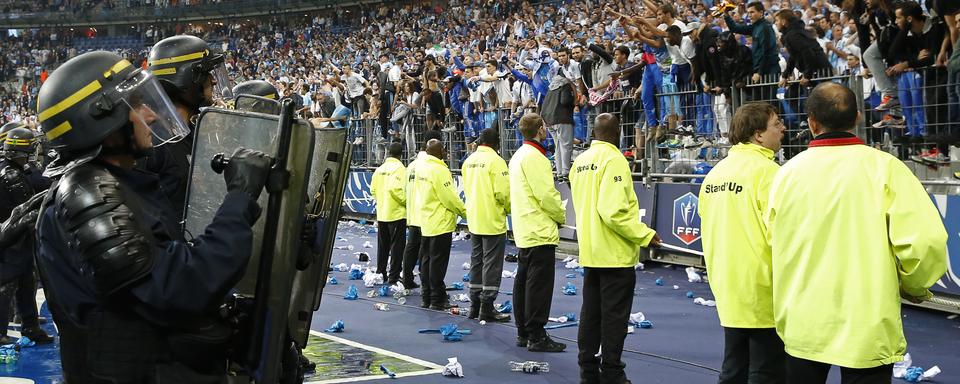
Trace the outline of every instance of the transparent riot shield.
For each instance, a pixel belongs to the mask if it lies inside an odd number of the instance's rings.
[[[224,179],[217,172],[211,161],[218,154],[230,155],[239,146],[264,152],[276,160],[269,178],[266,192],[261,195],[259,202],[263,212],[254,227],[253,251],[245,274],[236,288],[239,296],[248,298],[243,321],[239,326],[237,355],[231,357],[232,362],[244,368],[247,374],[258,383],[279,383],[281,359],[288,344],[287,316],[291,309],[294,278],[297,272],[297,260],[303,241],[301,237],[306,209],[314,145],[314,130],[308,122],[292,120],[292,106],[288,106],[289,114],[277,116],[234,110],[211,108],[202,113],[195,129],[195,140],[184,227],[187,236],[199,235],[212,220],[226,193]]]
[[[351,151],[346,129],[316,129],[317,140],[309,186],[310,195],[307,207],[307,225],[315,226],[314,237],[308,245],[302,248],[297,263],[300,270],[295,277],[291,310],[288,325],[292,339],[301,349],[306,346],[312,319],[312,313],[319,309],[321,296],[327,277],[341,211],[344,190],[349,171]]]
[[[280,103],[276,100],[253,95],[243,94],[235,97],[234,108],[237,110],[260,113],[272,115],[278,115],[280,112]]]

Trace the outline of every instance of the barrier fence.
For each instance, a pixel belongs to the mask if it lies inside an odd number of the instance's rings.
[[[856,132],[867,144],[888,152],[906,162],[922,181],[952,179],[960,152],[953,144],[960,141],[960,97],[955,91],[959,85],[957,79],[948,79],[946,69],[930,67],[903,73],[895,78],[901,105],[882,111],[875,110],[881,99],[872,79],[857,75],[835,76],[826,72],[803,86],[795,80],[780,88],[778,74],[717,93],[696,89],[690,84],[678,86],[669,83],[650,100],[618,92],[612,98],[594,106],[581,106],[574,114],[574,157],[589,145],[594,119],[599,113],[611,113],[620,118],[621,134],[620,147],[633,163],[635,176],[647,181],[663,179],[697,179],[724,157],[731,145],[727,139],[732,113],[746,102],[767,102],[775,107],[786,127],[786,135],[775,160],[782,163],[804,150],[810,138],[804,104],[814,85],[825,82],[840,83],[855,92],[861,116]],[[518,128],[519,119],[525,111],[498,108],[462,116],[447,112],[442,134],[448,153],[447,164],[456,171],[476,146],[472,143],[483,128],[495,128],[501,132],[501,154],[507,161],[522,143]],[[352,119],[350,123],[355,167],[375,167],[383,161],[386,144],[396,141],[404,143],[404,159],[412,159],[421,148],[423,133],[426,129],[426,116],[418,109],[383,128],[376,119]],[[551,137],[545,144],[550,150],[555,145]],[[637,135],[644,135],[647,141],[637,140]]]

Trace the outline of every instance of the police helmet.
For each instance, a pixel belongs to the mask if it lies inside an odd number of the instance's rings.
[[[20,157],[27,157],[31,155],[35,152],[35,140],[36,136],[33,131],[25,127],[18,127],[9,131],[3,141],[3,150],[7,156]]]
[[[39,90],[38,99],[38,121],[50,147],[67,157],[97,148],[103,140],[119,129],[127,127],[132,135],[134,124],[141,124],[149,129],[153,135],[154,146],[183,139],[190,131],[176,112],[172,104],[155,78],[114,53],[102,51],[95,51],[80,55],[66,62],[53,72]]]
[[[224,55],[210,48],[205,41],[197,37],[188,35],[177,35],[162,40],[153,46],[150,52],[148,60],[148,71],[161,81],[171,98],[175,98],[193,108],[210,105],[214,100],[204,98],[204,84],[209,76],[214,82],[214,96],[218,97],[223,96],[230,98],[228,81],[224,67]]]
[[[242,95],[250,95],[262,97],[273,100],[279,100],[280,96],[278,90],[273,85],[266,81],[260,80],[249,80],[236,85],[232,90],[233,94],[237,96]]]
[[[234,100],[234,109],[267,114],[278,115],[280,111],[279,93],[275,87],[266,81],[260,80],[251,80],[238,84],[233,88]]]
[[[16,128],[26,127],[22,122],[18,121],[12,121],[0,126],[0,144],[6,139],[8,133],[12,130]]]

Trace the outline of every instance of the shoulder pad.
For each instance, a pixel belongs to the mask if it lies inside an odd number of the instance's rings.
[[[100,294],[111,295],[147,275],[152,267],[153,250],[151,236],[137,225],[134,213],[124,200],[129,198],[117,178],[103,167],[93,164],[85,164],[67,172],[61,181],[55,199],[55,212],[59,223],[64,228],[69,240],[69,247],[82,255],[81,265],[92,267],[96,287]]]

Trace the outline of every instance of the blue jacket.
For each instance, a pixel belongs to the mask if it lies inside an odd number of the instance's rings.
[[[752,36],[752,43],[753,73],[758,73],[762,75],[780,74],[779,57],[779,51],[777,44],[775,33],[771,24],[764,18],[757,22],[750,25],[738,23],[731,18],[728,14],[724,19],[730,31],[739,34]]]

